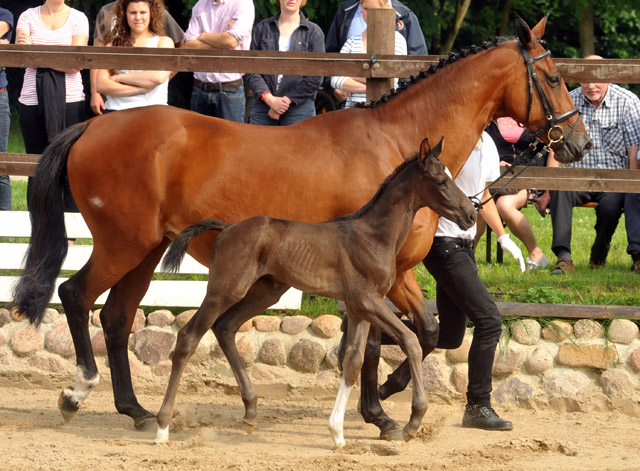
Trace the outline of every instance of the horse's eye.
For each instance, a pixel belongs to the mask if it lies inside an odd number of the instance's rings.
[[[556,75],[549,77],[548,82],[552,85],[556,86],[560,84],[561,80],[559,75]]]

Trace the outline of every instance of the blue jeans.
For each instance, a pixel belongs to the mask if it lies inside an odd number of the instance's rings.
[[[250,124],[270,126],[285,126],[295,124],[308,118],[315,116],[315,103],[310,99],[304,101],[298,106],[291,104],[288,110],[281,116],[279,120],[275,120],[268,116],[269,106],[259,99],[255,99],[252,106],[250,118]]]
[[[11,116],[8,96],[8,92],[6,91],[0,92],[0,152],[7,152],[11,120]],[[0,210],[11,210],[12,204],[11,185],[9,176],[5,175],[0,175]]]
[[[634,193],[628,193],[625,197],[624,207],[625,217],[625,221],[628,243],[627,253],[631,254],[634,252],[640,252],[640,194]]]
[[[206,115],[225,119],[238,122],[245,122],[245,96],[243,86],[239,86],[235,92],[219,91],[206,91],[199,87],[194,86],[192,91],[191,102],[191,110]]]
[[[492,370],[495,352],[502,331],[502,320],[497,307],[479,276],[472,248],[448,241],[444,238],[436,237],[429,252],[422,262],[436,281],[436,302],[440,328],[437,348],[452,349],[459,347],[462,343],[469,319],[474,323],[473,338],[469,353],[467,402],[472,405],[490,405],[490,395],[492,388]]]

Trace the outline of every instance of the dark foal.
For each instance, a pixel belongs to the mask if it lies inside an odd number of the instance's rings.
[[[201,306],[186,326],[180,331],[172,361],[172,371],[163,404],[157,416],[158,426],[156,442],[166,442],[180,378],[188,361],[202,337],[220,316],[246,296],[261,278],[278,287],[293,286],[305,292],[343,300],[351,313],[341,385],[328,426],[336,446],[344,446],[343,421],[348,395],[357,379],[364,360],[364,348],[370,324],[380,328],[399,344],[410,362],[413,383],[412,413],[403,433],[407,441],[415,436],[427,407],[421,372],[422,349],[416,335],[407,328],[386,305],[384,299],[396,276],[396,256],[408,236],[416,212],[426,205],[466,229],[475,223],[476,214],[473,205],[445,172],[445,166],[438,158],[442,148],[442,141],[432,150],[426,138],[422,143],[419,155],[401,164],[383,183],[374,197],[356,213],[319,224],[304,223],[261,216],[250,218],[233,225],[214,220],[208,220],[190,226],[175,239],[164,260],[164,267],[173,271],[179,266],[192,238],[210,230],[221,231],[212,249],[207,293]]]

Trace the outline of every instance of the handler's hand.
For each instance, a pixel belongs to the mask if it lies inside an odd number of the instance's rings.
[[[519,261],[520,267],[521,272],[525,272],[525,262],[521,251],[519,247],[510,239],[509,234],[504,234],[498,238],[498,242],[499,242],[503,250],[511,255]]]

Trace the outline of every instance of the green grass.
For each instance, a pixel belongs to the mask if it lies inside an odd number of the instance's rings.
[[[640,305],[640,295],[638,291],[640,276],[630,272],[631,259],[626,252],[627,242],[623,216],[614,235],[606,267],[596,270],[588,269],[590,248],[594,238],[595,210],[587,208],[575,208],[573,219],[572,255],[576,269],[573,273],[563,276],[553,276],[548,269],[535,272],[520,273],[516,262],[509,254],[504,254],[504,264],[486,264],[485,259],[485,235],[480,241],[476,254],[480,276],[496,301],[539,303],[557,303],[597,305]],[[555,263],[555,257],[551,251],[552,230],[550,217],[541,218],[533,207],[523,209],[532,226],[539,245],[548,258],[551,264]],[[336,314],[337,300],[303,294],[301,311],[283,313],[292,315],[301,314],[313,317],[328,313]],[[435,299],[435,282],[421,263],[414,269],[419,283],[427,299]],[[12,179],[13,210],[26,210],[26,182]],[[23,153],[24,149],[18,123],[13,120],[9,144],[9,152]],[[527,257],[526,249],[520,241],[512,237]],[[496,239],[494,234],[492,244],[494,262]]]

